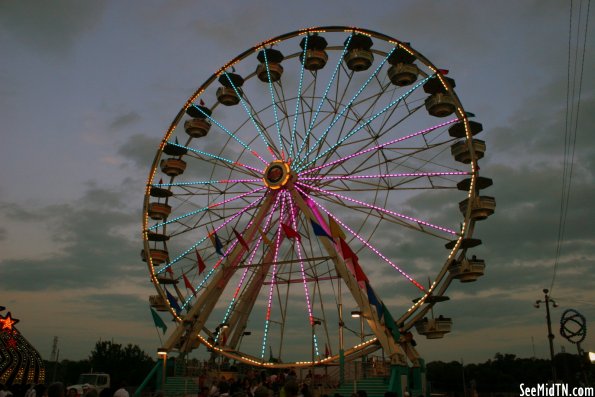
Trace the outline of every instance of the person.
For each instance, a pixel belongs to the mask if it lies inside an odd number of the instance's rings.
[[[29,387],[25,393],[24,397],[36,397],[36,392],[34,386],[35,386],[34,384],[30,384]]]
[[[43,384],[39,384],[34,387],[34,397],[47,397],[47,387]]]
[[[47,393],[48,397],[65,397],[65,387],[63,383],[59,382],[55,382],[51,384],[50,384],[47,390]]]
[[[97,389],[93,388],[88,388],[86,392],[84,393],[84,397],[98,397],[99,395]]]
[[[116,391],[114,392],[113,397],[129,397],[129,394],[125,387],[126,387],[126,383],[124,381],[120,381],[118,384],[118,387]]]
[[[77,393],[78,394],[75,388],[69,388],[67,392],[67,397],[77,397]]]
[[[270,397],[271,394],[269,389],[265,386],[260,386],[256,388],[254,392],[254,397]]]
[[[294,379],[291,379],[286,382],[284,386],[285,396],[288,397],[297,397],[299,393],[299,386],[298,382]]]

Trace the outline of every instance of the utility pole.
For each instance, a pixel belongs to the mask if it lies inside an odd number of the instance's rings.
[[[534,305],[535,308],[540,308],[540,303],[545,303],[546,311],[546,319],[548,332],[549,346],[550,353],[552,374],[553,382],[556,382],[557,380],[556,370],[554,360],[554,348],[553,344],[554,334],[552,333],[551,322],[550,309],[549,305],[551,301],[554,308],[558,306],[556,302],[548,295],[549,291],[548,289],[542,289],[545,297],[544,301],[537,300]]]

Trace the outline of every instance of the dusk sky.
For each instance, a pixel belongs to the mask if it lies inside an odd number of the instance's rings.
[[[247,1],[169,1],[89,2],[58,0],[52,2],[10,1],[0,2],[0,119],[2,123],[0,205],[0,304],[20,320],[17,329],[49,360],[54,335],[59,338],[60,358],[85,359],[98,339],[137,344],[153,357],[160,343],[149,309],[148,297],[155,293],[146,264],[141,261],[141,216],[145,184],[158,145],[170,123],[192,93],[226,62],[260,41],[305,27],[333,25],[355,26],[380,32],[410,44],[439,67],[450,70],[460,100],[483,126],[487,149],[480,173],[495,181],[488,193],[497,199],[496,214],[477,225],[475,235],[484,242],[475,253],[486,261],[486,275],[473,284],[453,283],[446,294],[452,299],[440,305],[440,312],[453,318],[453,331],[440,341],[417,337],[420,354],[428,360],[483,362],[500,352],[525,357],[548,357],[545,308],[535,309],[532,304],[543,297],[542,289],[552,287],[559,228],[567,102],[570,2],[551,0],[481,2],[461,1],[307,1],[299,2]],[[577,72],[583,71],[570,197],[552,296],[560,306],[552,311],[556,350],[577,351],[558,332],[560,316],[565,309],[574,308],[586,316],[589,330],[582,348],[595,351],[594,321],[595,315],[595,134],[595,44],[590,24],[583,66],[579,54]],[[580,10],[584,29],[587,1],[573,1],[573,29],[578,28]],[[579,90],[577,85],[573,102],[576,110]]]

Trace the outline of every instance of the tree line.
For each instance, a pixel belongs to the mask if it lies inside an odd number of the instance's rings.
[[[486,392],[518,392],[521,382],[528,386],[550,382],[552,373],[550,360],[531,358],[519,358],[512,354],[497,353],[494,358],[479,364],[464,364],[456,361],[447,362],[437,361],[427,363],[427,379],[430,383],[432,391],[454,394],[461,394],[465,391],[475,390],[479,393]],[[67,385],[76,384],[79,374],[91,372],[104,372],[110,374],[113,384],[123,381],[131,386],[140,384],[157,362],[138,346],[130,344],[124,345],[108,341],[98,341],[87,359],[78,361],[64,360],[58,363],[45,362],[48,382],[55,380],[63,382]],[[595,370],[585,357],[566,353],[556,354],[554,362],[559,381],[573,386],[590,385],[595,378]]]

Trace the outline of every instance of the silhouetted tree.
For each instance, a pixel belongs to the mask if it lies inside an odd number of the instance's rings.
[[[129,384],[139,384],[145,377],[153,367],[155,363],[153,359],[149,356],[136,345],[129,344],[125,346],[109,341],[98,341],[91,353],[89,359],[89,363],[95,372],[104,372],[110,374],[112,379],[112,386],[121,381],[125,381]]]

